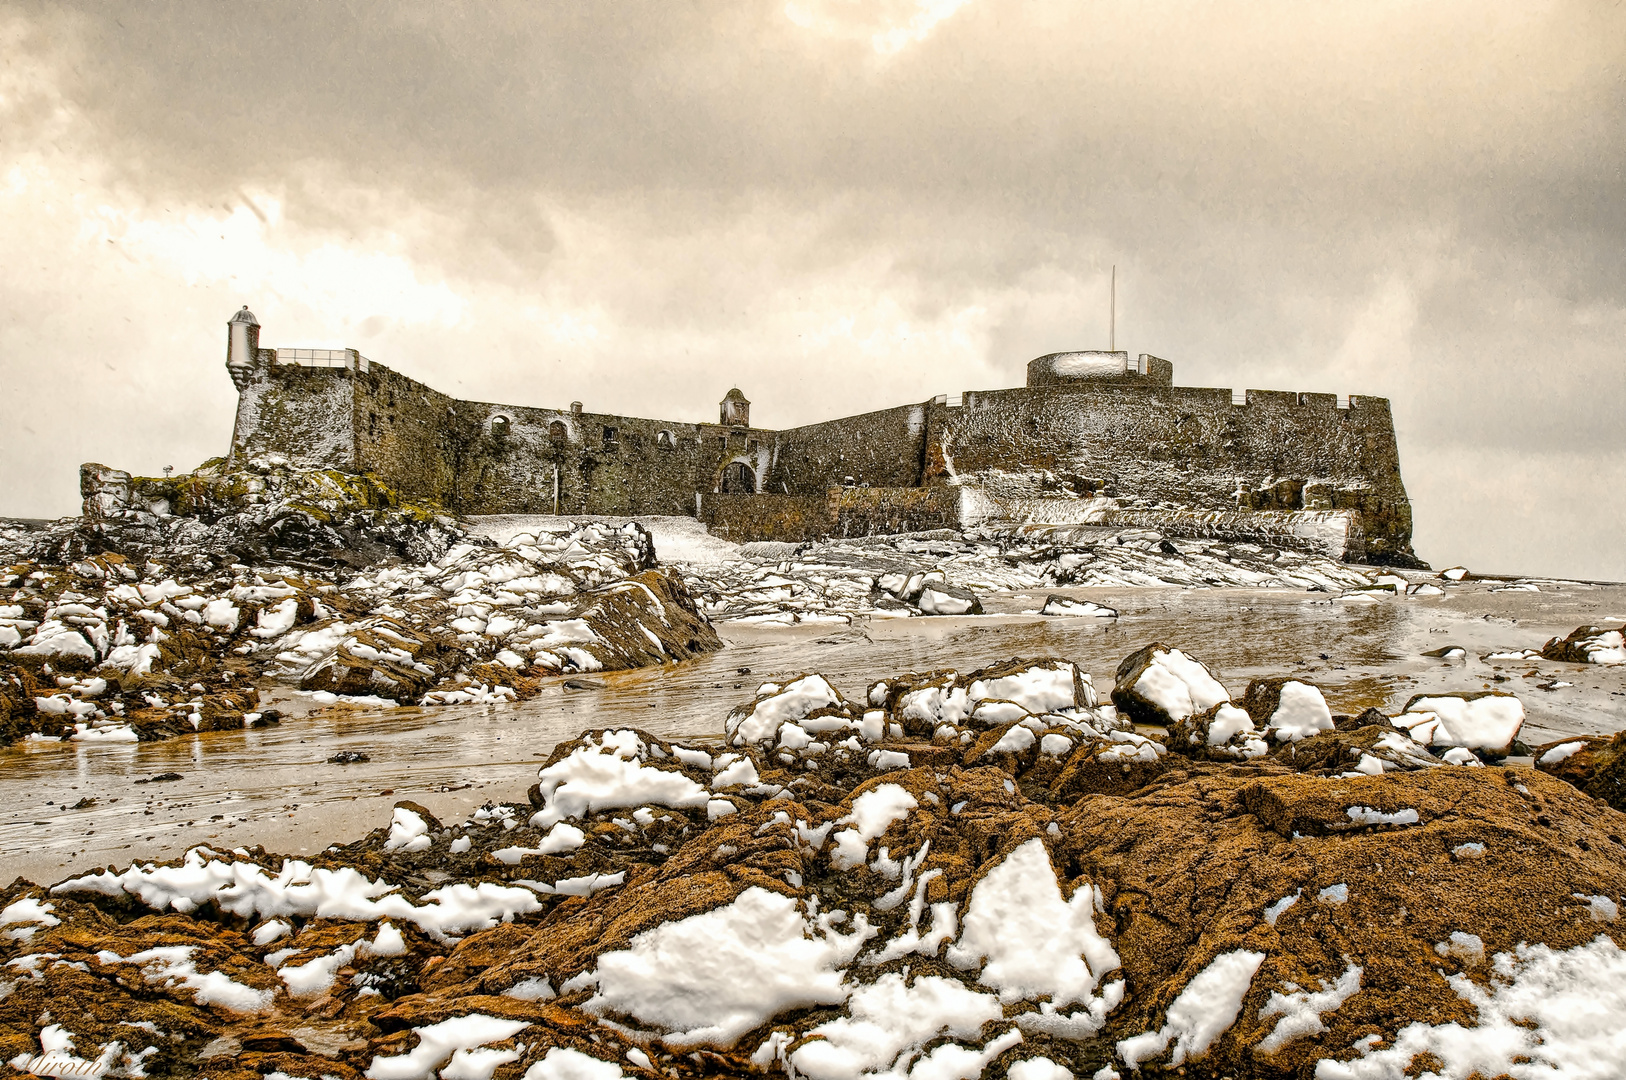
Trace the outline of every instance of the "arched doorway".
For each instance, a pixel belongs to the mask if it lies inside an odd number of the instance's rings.
[[[729,464],[723,469],[721,488],[722,493],[756,494],[756,480],[753,470],[744,463],[735,461]]]

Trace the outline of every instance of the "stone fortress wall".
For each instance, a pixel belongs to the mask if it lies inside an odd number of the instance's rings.
[[[808,539],[982,524],[1149,525],[1173,535],[1240,535],[1338,551],[1347,557],[1405,561],[1410,552],[1411,521],[1388,400],[1327,394],[1175,387],[1169,361],[1119,352],[1060,352],[1030,362],[1027,387],[974,392],[778,431],[749,426],[749,402],[735,389],[723,400],[716,425],[616,415],[455,400],[352,351],[260,349],[257,323],[245,307],[229,324],[227,365],[240,392],[232,457],[272,452],[290,459],[373,474],[412,497],[437,501],[453,512],[701,516],[718,534],[737,540]]]

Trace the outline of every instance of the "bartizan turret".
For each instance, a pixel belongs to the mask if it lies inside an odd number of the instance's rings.
[[[235,386],[240,392],[246,387],[252,376],[252,372],[259,359],[259,338],[260,324],[245,304],[228,323],[228,347],[226,366]]]

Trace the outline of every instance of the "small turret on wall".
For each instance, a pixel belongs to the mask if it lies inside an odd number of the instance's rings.
[[[1143,353],[1132,363],[1127,352],[1087,350],[1048,354],[1031,361],[1028,366],[1027,386],[1031,388],[1063,386],[1079,387],[1093,385],[1168,386],[1172,384],[1173,365],[1168,361]]]
[[[749,402],[738,388],[732,388],[725,396],[720,404],[720,424],[727,426],[749,427]]]
[[[235,386],[241,392],[250,380],[254,366],[258,361],[260,324],[245,304],[228,323],[228,349],[226,365]]]

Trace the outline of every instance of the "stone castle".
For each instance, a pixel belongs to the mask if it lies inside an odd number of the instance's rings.
[[[723,396],[716,424],[587,413],[579,401],[561,409],[456,400],[350,350],[263,349],[258,322],[246,306],[229,321],[226,365],[239,392],[231,455],[235,461],[266,453],[377,477],[411,497],[435,501],[458,514],[684,515],[701,517],[717,534],[738,540],[796,540],[979,525],[1146,526],[1170,535],[1248,538],[1377,562],[1410,562],[1411,518],[1388,400],[1334,394],[1176,387],[1171,362],[1114,350],[1055,353],[1031,361],[1024,388],[971,391],[781,431],[751,426],[747,398],[736,388]]]

